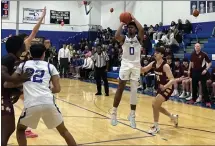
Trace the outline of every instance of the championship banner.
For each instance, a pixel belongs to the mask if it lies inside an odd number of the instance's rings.
[[[45,38],[43,37],[36,37],[31,41],[31,45],[36,44],[44,44],[44,42]]]
[[[1,15],[3,19],[8,19],[9,17],[9,1],[1,1]]]
[[[50,10],[50,23],[55,24],[61,24],[61,23],[63,19],[64,24],[70,24],[70,11],[60,11]]]
[[[32,23],[36,24],[40,19],[43,12],[43,9],[37,9],[27,8],[23,8],[23,23]],[[43,19],[42,23],[45,23],[45,19]]]

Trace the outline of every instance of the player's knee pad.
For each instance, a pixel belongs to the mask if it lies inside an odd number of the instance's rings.
[[[137,93],[138,85],[138,81],[131,80],[130,83],[131,96],[130,99],[130,104],[135,105],[137,104]]]

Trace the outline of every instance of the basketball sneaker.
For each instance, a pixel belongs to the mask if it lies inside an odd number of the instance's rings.
[[[186,98],[186,93],[183,91],[181,95],[180,94],[179,98]]]
[[[130,121],[130,125],[134,130],[136,128],[135,115],[129,114],[128,119]]]
[[[111,115],[111,124],[112,126],[116,126],[118,124],[117,117],[117,113],[114,113],[114,111]]]
[[[38,137],[38,135],[34,133],[30,130],[26,130],[25,132],[25,136],[28,138],[34,138]]]
[[[148,133],[153,134],[155,134],[159,132],[160,130],[159,126],[154,126],[156,125],[152,126],[148,132]]]
[[[175,127],[178,127],[178,115],[176,115],[172,114],[171,117],[171,121],[174,123]]]

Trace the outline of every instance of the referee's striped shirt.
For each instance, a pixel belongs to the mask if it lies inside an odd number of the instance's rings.
[[[97,53],[96,53],[92,56],[92,60],[95,62],[95,66],[98,68],[100,68],[105,66],[108,64],[105,62],[109,61],[109,57],[106,52],[102,52],[100,55]]]

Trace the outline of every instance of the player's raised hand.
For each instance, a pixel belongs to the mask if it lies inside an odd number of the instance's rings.
[[[135,20],[135,18],[132,13],[131,16],[132,20]]]
[[[46,5],[43,10],[42,17],[45,17],[46,13]]]

